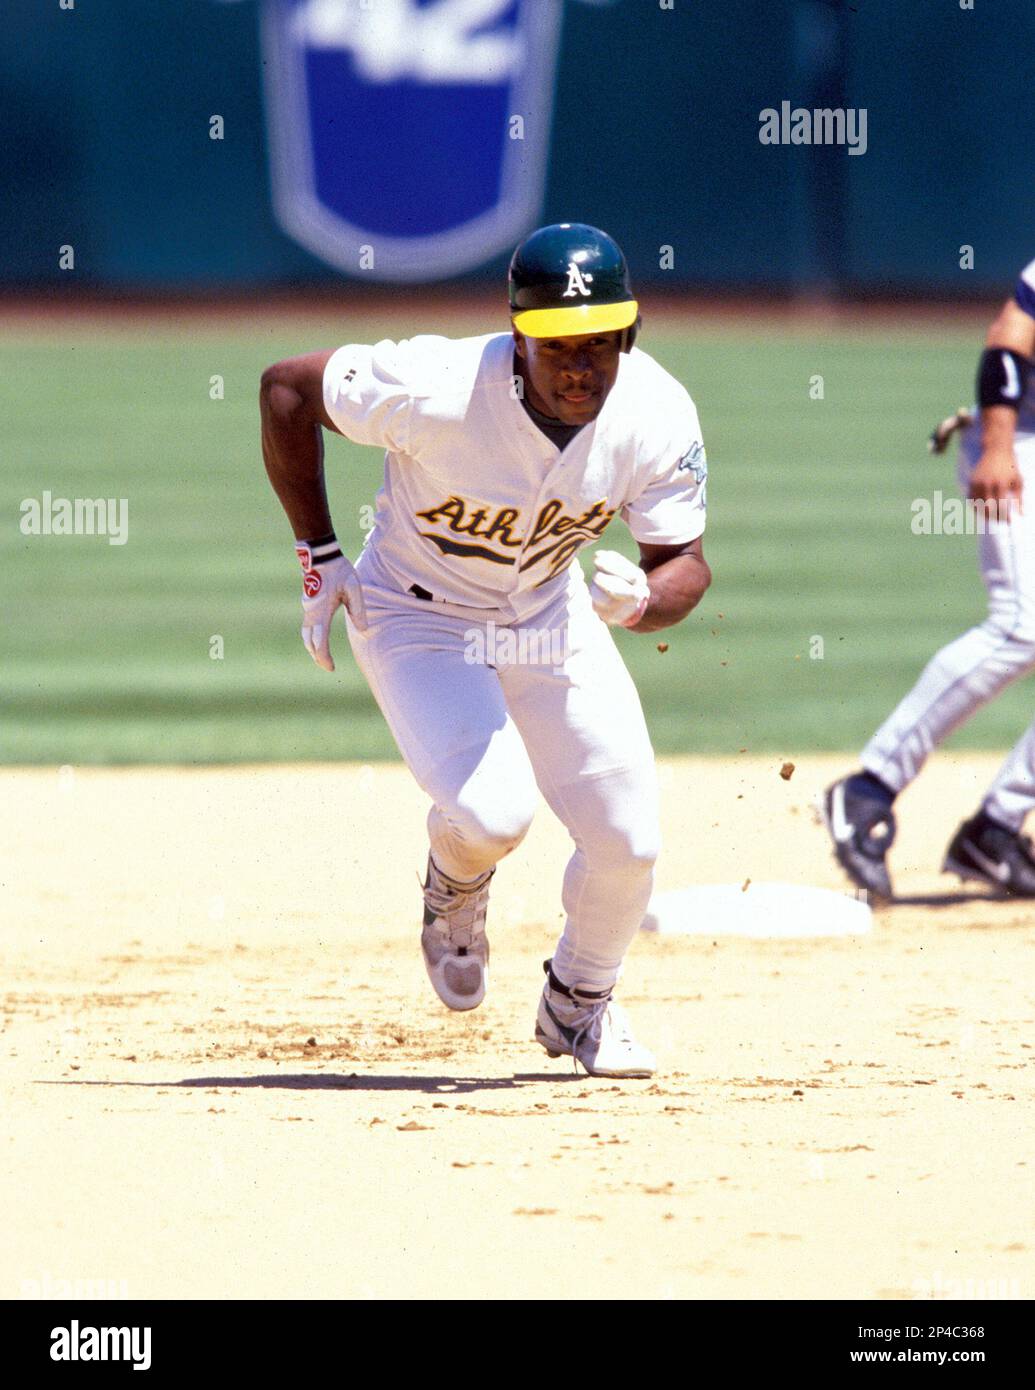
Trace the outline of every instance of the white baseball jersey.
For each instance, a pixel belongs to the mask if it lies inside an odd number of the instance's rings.
[[[329,419],[352,441],[386,449],[384,485],[378,495],[375,522],[360,558],[403,595],[416,584],[438,602],[500,613],[504,621],[521,621],[548,605],[564,589],[585,582],[573,558],[583,546],[595,542],[617,513],[639,542],[664,545],[690,542],[705,528],[706,459],[696,409],[685,388],[648,355],[637,348],[622,356],[617,379],[596,419],[586,424],[562,451],[550,442],[525,411],[515,387],[512,334],[501,333],[462,339],[425,335],[406,340],[342,346],[329,358],[322,386]]]

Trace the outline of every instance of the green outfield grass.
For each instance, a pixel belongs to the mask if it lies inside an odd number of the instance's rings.
[[[6,331],[0,348],[3,406],[0,518],[3,612],[0,642],[0,761],[57,763],[188,762],[395,757],[394,745],[338,631],[338,673],[329,677],[312,664],[299,641],[298,578],[289,529],[263,473],[258,442],[257,386],[262,367],[280,357],[347,339],[369,341],[387,333],[368,319],[343,327],[280,319],[258,332],[220,330],[209,321],[192,330]],[[708,553],[715,581],[698,614],[667,634],[668,653],[657,652],[657,637],[618,636],[640,688],[659,752],[735,753],[740,747],[782,755],[859,747],[939,645],[983,616],[973,538],[912,536],[910,500],[954,487],[954,460],[929,458],[923,440],[935,419],[968,399],[979,342],[973,331],[835,333],[726,328],[679,332],[670,325],[644,335],[643,346],[686,383],[698,404],[710,460]],[[128,498],[129,543],[119,548],[98,537],[24,537],[19,530],[21,501],[46,491],[56,496]],[[361,542],[361,507],[373,501],[382,468],[378,452],[333,439],[327,453],[337,533],[353,552]],[[955,737],[960,746],[1010,745],[1031,717],[1031,686],[1022,681]],[[617,522],[607,540],[633,555],[631,537]],[[423,316],[415,306],[413,330],[450,329]],[[209,399],[210,377],[224,377],[225,400]],[[825,399],[809,400],[809,381],[823,376]],[[224,659],[210,659],[210,638],[223,637]],[[811,638],[823,640],[823,659],[810,656]]]

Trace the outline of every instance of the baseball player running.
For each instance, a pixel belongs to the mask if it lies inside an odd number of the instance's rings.
[[[303,641],[317,665],[334,670],[330,641],[335,611],[342,606],[351,647],[410,770],[431,799],[421,946],[430,983],[448,1009],[470,1010],[482,1003],[488,979],[487,901],[495,867],[525,836],[540,790],[575,842],[561,890],[566,921],[546,974],[534,1035],[550,1056],[569,1055],[595,1076],[649,1077],[657,1065],[612,997],[623,958],[645,914],[659,842],[656,770],[639,698],[608,629],[614,625],[647,634],[684,620],[711,583],[703,552],[706,463],[696,409],[685,389],[634,343],[640,319],[622,252],[609,235],[581,223],[541,227],[514,252],[509,273],[511,331],[454,340],[437,335],[343,347],[279,362],[262,376],[262,444],[268,475],[294,529],[303,572]],[[325,497],[321,427],[385,450],[385,472],[373,526],[354,568],[338,547]],[[638,566],[612,551],[598,550],[589,587],[576,558],[619,514],[639,544]]]
[[[835,783],[825,793],[824,814],[837,858],[854,883],[888,899],[893,895],[885,857],[896,833],[893,806],[896,795],[917,776],[931,750],[1013,680],[1035,668],[1035,384],[1031,360],[1035,345],[1035,260],[1020,275],[1013,298],[1007,301],[991,326],[978,371],[979,420],[964,411],[944,422],[932,437],[932,447],[940,453],[956,425],[966,425],[959,441],[959,483],[964,494],[978,503],[979,562],[989,601],[989,617],[935,654],[915,686],[862,750],[862,771]],[[1010,752],[976,814],[961,825],[947,849],[942,871],[987,883],[999,891],[1019,897],[1035,897],[1035,861],[1030,840],[1019,832],[1035,801],[1035,723]]]

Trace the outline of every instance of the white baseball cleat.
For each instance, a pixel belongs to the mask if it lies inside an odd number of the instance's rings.
[[[563,1054],[573,1056],[576,1072],[580,1061],[589,1075],[616,1078],[647,1078],[654,1074],[657,1064],[653,1054],[633,1038],[630,1022],[624,1011],[611,997],[611,991],[593,993],[578,986],[566,987],[553,974],[550,960],[543,964],[548,977],[539,1006],[534,1037],[553,1059]]]
[[[426,882],[423,886],[424,906],[421,945],[428,976],[439,998],[452,1011],[466,1011],[476,1008],[484,999],[488,980],[489,945],[485,929],[490,880],[495,870],[491,869],[472,883],[459,883],[441,872],[429,854]]]

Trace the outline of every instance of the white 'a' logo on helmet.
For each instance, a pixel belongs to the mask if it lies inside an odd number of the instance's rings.
[[[567,287],[561,297],[574,297],[576,293],[590,298],[591,292],[587,285],[593,281],[593,275],[588,273],[584,278],[575,261],[568,261],[568,278]]]

